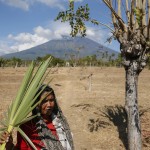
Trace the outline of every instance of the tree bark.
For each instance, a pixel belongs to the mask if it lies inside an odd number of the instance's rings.
[[[141,150],[141,129],[139,116],[138,105],[138,94],[137,90],[138,82],[138,75],[139,77],[138,68],[137,70],[138,63],[135,61],[131,61],[129,67],[128,65],[125,69],[126,73],[126,97],[125,107],[127,114],[127,122],[128,128],[127,126],[128,138],[128,150]]]

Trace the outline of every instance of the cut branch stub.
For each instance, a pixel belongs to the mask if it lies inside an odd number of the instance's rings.
[[[134,41],[126,41],[124,40],[122,44],[121,43],[120,48],[122,55],[129,59],[130,58],[131,59],[135,59],[139,58],[143,50],[142,45],[140,44],[135,44]]]

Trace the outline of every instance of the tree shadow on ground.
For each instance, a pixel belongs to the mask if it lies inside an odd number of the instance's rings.
[[[100,111],[100,115],[106,118],[116,126],[119,134],[119,137],[123,144],[126,149],[128,148],[127,133],[127,115],[124,107],[120,105],[117,105],[113,106],[104,106],[106,107],[102,110],[98,110]],[[103,121],[99,118],[95,118],[97,119],[92,119],[88,120],[91,122],[88,125],[90,132],[97,131],[99,127],[100,128],[106,128],[106,127],[111,125],[111,124],[105,121]],[[144,115],[148,110],[149,112],[149,109],[144,109],[140,108],[139,113],[140,117]]]
[[[128,146],[127,135],[127,115],[124,107],[120,105],[110,106],[106,106],[103,108],[102,109],[94,105],[90,104],[79,104],[77,105],[72,105],[72,107],[77,107],[81,108],[82,111],[88,111],[92,112],[93,110],[93,117],[90,117],[88,124],[88,128],[90,132],[92,132],[96,131],[96,132],[101,128],[109,128],[107,127],[112,125],[112,124],[117,127],[118,132],[120,140],[121,140],[126,150]],[[139,107],[139,112],[140,118],[141,120],[144,116],[145,118],[145,113],[149,112],[150,110],[150,108],[144,109],[141,107]],[[149,135],[143,140],[144,144],[149,144],[150,142],[150,137]]]
[[[104,110],[100,112],[103,114],[100,114],[104,117],[108,118],[114,125],[115,126],[117,127],[119,135],[119,137],[126,149],[127,149],[128,145],[127,138],[127,115],[125,110],[123,106],[119,105],[114,105],[116,106],[105,106]]]
[[[127,117],[126,112],[123,106],[117,105],[114,106],[106,106],[102,109],[98,109],[97,108],[98,112],[97,111],[94,113],[101,117],[94,118],[90,118],[89,121],[88,127],[90,132],[98,131],[100,127],[101,128],[107,128],[107,127],[112,125],[112,122],[115,127],[116,125],[119,135],[119,137],[126,149],[128,147],[127,142],[128,144],[127,139],[127,119],[126,119]],[[106,119],[102,119],[103,116],[103,118],[107,118]],[[110,121],[107,121],[108,120]]]

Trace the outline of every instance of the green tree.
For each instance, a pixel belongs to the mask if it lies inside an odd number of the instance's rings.
[[[41,57],[37,57],[35,61],[36,61],[37,65],[38,64],[44,59]]]
[[[14,68],[20,66],[21,66],[22,62],[23,61],[19,58],[14,57],[9,60],[11,63],[11,64]]]
[[[51,64],[49,65],[53,66],[60,65],[58,66],[63,66],[65,64],[65,60],[63,60],[59,58],[57,58],[49,54],[46,55],[42,57],[37,57],[36,60],[37,64],[42,61],[47,60],[50,56],[52,59]]]
[[[118,57],[115,61],[116,66],[121,67],[122,65],[122,60],[123,62],[121,55],[122,54],[118,54]]]
[[[4,66],[6,62],[6,60],[4,58],[0,57],[0,67],[4,67]]]
[[[79,32],[82,36],[86,36],[86,26],[84,22],[89,21],[95,24],[104,25],[108,27],[112,31],[112,36],[107,40],[110,41],[113,37],[117,39],[120,44],[120,49],[124,67],[126,75],[126,82],[125,103],[125,107],[127,115],[127,119],[128,127],[127,125],[128,137],[128,150],[141,150],[142,146],[141,137],[141,128],[139,116],[138,103],[138,93],[137,89],[138,83],[138,79],[140,72],[145,68],[148,57],[147,56],[150,51],[150,27],[149,29],[150,23],[150,0],[123,0],[125,1],[117,0],[102,0],[103,3],[108,7],[110,11],[113,24],[113,28],[109,27],[107,24],[103,24],[95,20],[90,18],[90,13],[89,8],[87,3],[85,6],[80,6],[75,10],[74,4],[74,0],[69,0],[69,10],[65,11],[59,13],[56,19],[57,20],[61,19],[62,22],[68,21],[70,24],[72,29],[71,34],[72,36],[76,36]]]

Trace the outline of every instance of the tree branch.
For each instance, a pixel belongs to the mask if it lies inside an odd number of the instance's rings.
[[[120,25],[120,27],[123,31],[127,32],[127,28],[126,25],[120,16],[116,13],[114,9],[111,5],[111,2],[106,0],[103,0],[103,1],[108,7],[114,15],[118,21]]]
[[[148,28],[147,26],[148,30],[147,34],[149,34],[147,36],[149,41],[150,39],[150,0],[148,0]]]
[[[121,19],[122,18],[121,13],[121,0],[118,0],[118,15]]]
[[[142,9],[142,26],[144,26],[143,33],[144,37],[147,38],[147,34],[146,21],[146,0],[143,0]]]
[[[128,0],[126,0],[126,10],[127,22],[129,28],[131,24],[130,23],[130,16],[129,5]]]
[[[115,32],[111,27],[106,24],[99,22],[97,23],[107,27],[109,29],[114,33]]]
[[[134,33],[135,29],[135,24],[134,13],[134,9],[135,5],[134,7],[135,0],[132,0],[131,3],[131,18],[130,16],[131,20],[131,27]]]
[[[114,26],[115,30],[119,28],[118,27],[115,15],[111,12],[112,18],[112,22]],[[112,2],[110,2],[111,8],[112,6]]]

